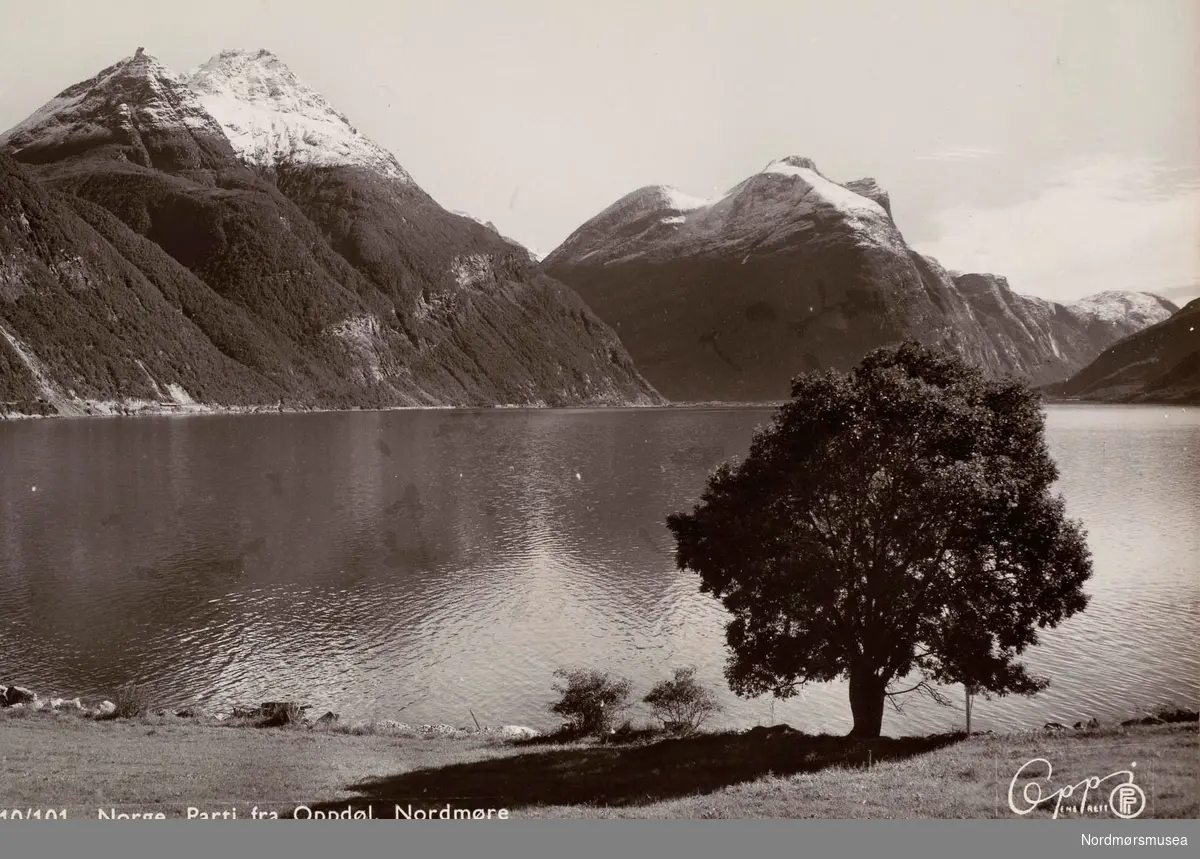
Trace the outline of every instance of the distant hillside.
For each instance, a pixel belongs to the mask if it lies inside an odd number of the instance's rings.
[[[187,406],[333,408],[445,405],[653,404],[662,399],[639,374],[618,338],[571,290],[542,273],[529,251],[476,221],[447,212],[417,186],[392,155],[371,142],[268,52],[224,52],[186,77],[175,73],[140,51],[63,92],[0,138],[0,412],[73,414]]]
[[[767,401],[787,398],[792,376],[816,368],[847,369],[874,347],[908,337],[945,346],[996,374],[1015,373],[1040,384],[1062,380],[1119,338],[1170,315],[1175,305],[1145,293],[1105,293],[1075,304],[1059,304],[1016,294],[1003,277],[989,274],[953,274],[908,246],[892,218],[890,196],[871,178],[838,185],[824,176],[810,159],[792,156],[773,162],[714,200],[701,199],[665,186],[649,186],[628,194],[578,228],[543,261],[543,270],[577,290],[600,317],[617,331],[641,370],[656,388],[675,401]]]
[[[1195,299],[1166,320],[1129,336],[1107,349],[1089,365],[1065,382],[1047,387],[1050,396],[1109,402],[1150,402],[1200,405],[1200,299]]]

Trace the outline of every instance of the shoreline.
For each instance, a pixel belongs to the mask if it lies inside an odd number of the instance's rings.
[[[446,723],[412,725],[393,719],[358,720],[342,722],[340,714],[330,710],[320,711],[297,701],[267,701],[252,705],[231,704],[216,710],[194,705],[174,708],[152,706],[143,690],[132,686],[120,688],[113,696],[116,700],[103,699],[89,706],[77,696],[71,699],[58,696],[44,698],[28,687],[0,684],[0,714],[65,715],[96,721],[133,720],[147,717],[172,719],[216,726],[268,728],[276,727],[335,728],[351,733],[372,733],[376,731],[447,736],[474,736],[492,734],[521,739],[565,736],[565,726],[549,731],[518,725],[483,726],[472,714],[474,726],[456,726]],[[1095,717],[1069,725],[1056,722],[1012,731],[972,731],[971,736],[1018,734],[1030,731],[1063,732],[1089,731],[1102,727],[1124,727],[1200,722],[1200,711],[1175,704],[1162,706],[1153,711],[1145,709],[1118,722],[1099,722]],[[626,734],[671,734],[656,725],[636,727],[628,724]],[[700,733],[741,733],[763,728],[761,723],[755,726],[709,729]],[[913,736],[939,736],[966,732],[953,730]]]
[[[392,719],[364,720],[341,723],[340,714],[328,710],[316,717],[311,707],[294,702],[264,702],[254,706],[234,705],[218,710],[192,706],[177,708],[152,707],[135,691],[114,693],[115,702],[106,698],[87,705],[79,696],[69,699],[58,696],[43,698],[28,687],[0,685],[0,716],[62,718],[96,722],[121,721],[135,723],[141,721],[162,719],[199,726],[246,728],[324,728],[347,733],[390,733],[399,735],[476,736],[488,735],[510,739],[529,739],[544,735],[540,730],[521,725],[481,725],[457,727],[445,723],[412,725]]]
[[[334,408],[299,406],[280,407],[259,405],[249,406],[222,406],[198,404],[188,406],[163,404],[140,407],[94,408],[88,413],[37,413],[0,410],[0,421],[19,421],[134,418],[139,417],[188,417],[266,415],[333,414],[407,412],[468,412],[475,413],[532,411],[536,412],[565,411],[762,410],[775,409],[781,402],[764,403],[746,402],[662,403],[580,404],[557,406],[530,404],[499,404],[488,406],[440,405]]]
[[[1145,794],[1144,818],[1200,818],[1200,795],[1194,763],[1198,745],[1198,724],[1103,725],[1078,731],[1044,729],[1004,734],[957,734],[869,739],[806,734],[784,725],[679,736],[659,734],[572,741],[551,735],[527,738],[477,733],[338,730],[334,727],[224,730],[225,726],[169,717],[96,720],[0,710],[6,765],[0,772],[0,806],[14,810],[55,809],[58,818],[99,819],[99,808],[145,819],[288,819],[318,811],[347,818],[394,818],[395,806],[459,809],[508,808],[511,817],[676,819],[751,818],[1006,818],[1055,816],[1053,790],[1104,776],[1137,760],[1137,782]],[[1014,781],[1053,785],[1041,794],[1050,803],[1042,808],[1011,808],[1003,799]],[[1102,798],[1095,804],[1064,803],[1059,817],[1112,818]],[[1049,762],[1054,771],[1031,770],[1039,761]]]
[[[328,716],[276,724],[281,707],[293,714],[302,705],[270,701],[225,718],[151,711],[142,699],[137,715],[86,717],[79,711],[0,707],[5,767],[0,769],[0,809],[54,810],[56,818],[96,819],[113,809],[131,819],[309,819],[309,813],[353,819],[395,818],[397,805],[453,809],[505,808],[511,817],[676,819],[695,818],[944,818],[1113,817],[1110,804],[1053,803],[1068,787],[1121,775],[1128,761],[1137,761],[1136,781],[1145,798],[1136,815],[1148,818],[1200,818],[1200,794],[1194,762],[1200,747],[1200,713],[1181,709],[1118,723],[1055,724],[1012,732],[978,731],[870,738],[805,733],[786,724],[680,734],[657,727],[583,738],[561,731],[542,733],[516,726],[460,728],[393,722],[343,724]],[[1049,784],[1037,803],[1013,784]]]
[[[532,404],[499,404],[488,406],[438,405],[334,408],[310,406],[222,406],[207,404],[178,405],[160,404],[139,407],[117,406],[86,406],[89,410],[81,413],[10,411],[0,408],[0,421],[18,421],[181,417],[199,417],[410,412],[454,412],[477,413],[499,412],[640,411],[767,411],[777,409],[784,401],[766,402],[690,402],[599,404],[579,404],[560,406]],[[1045,406],[1122,406],[1134,408],[1200,408],[1200,402],[1148,401],[1134,403],[1074,398],[1047,398],[1042,401]]]

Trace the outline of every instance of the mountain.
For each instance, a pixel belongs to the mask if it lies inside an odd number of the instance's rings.
[[[541,263],[545,272],[571,286],[618,333],[643,373],[666,397],[688,401],[765,401],[786,398],[794,374],[820,368],[848,369],[874,346],[909,337],[946,346],[995,373],[1016,373],[1041,384],[1061,380],[1119,338],[1169,315],[1175,305],[1145,294],[1103,294],[1070,306],[1019,295],[998,275],[952,273],[908,246],[892,218],[890,196],[873,178],[838,184],[825,177],[810,159],[792,156],[774,161],[715,200],[701,199],[665,186],[648,186],[625,196],[579,227]]]
[[[404,185],[415,185],[411,176],[402,168],[393,155],[364,136],[321,95],[304,84],[272,53],[263,49],[256,52],[224,50],[182,78],[204,111],[216,118],[233,148],[244,162],[266,168],[313,166],[340,167],[353,166]]]
[[[1170,317],[1178,308],[1167,299],[1145,292],[1105,291],[1071,303],[1059,303],[1014,293],[1005,278],[996,275],[951,273],[951,280],[967,303],[1001,364],[991,366],[995,372],[1016,372],[1039,384],[1052,380],[1060,381],[1067,375],[1080,369],[1106,348],[1122,338]]]
[[[1139,330],[1167,319],[1181,308],[1165,298],[1148,292],[1105,291],[1067,305],[1096,320],[1116,325],[1133,325]]]
[[[1146,402],[1200,405],[1200,299],[1195,299],[1167,319],[1126,337],[1110,347],[1086,367],[1064,382],[1047,388],[1051,396],[1110,402]]]
[[[93,159],[116,160],[138,166],[170,172],[218,167],[229,162],[234,152],[221,129],[177,75],[139,48],[133,56],[106,68],[92,78],[69,87],[17,125],[0,135],[0,146],[26,164],[41,165],[88,157]]]
[[[141,50],[65,91],[1,137],[0,176],[5,191],[0,220],[0,404],[0,411],[72,413],[186,406],[332,408],[450,405],[653,404],[662,399],[639,374],[617,336],[568,288],[542,273],[528,250],[472,219],[447,212],[417,185],[391,154],[369,140],[269,52],[224,52],[187,75],[176,74]]]

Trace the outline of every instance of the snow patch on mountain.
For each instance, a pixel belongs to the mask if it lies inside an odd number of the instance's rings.
[[[563,260],[614,262],[644,255],[669,256],[722,251],[722,247],[766,254],[785,246],[803,232],[810,240],[822,240],[810,231],[817,222],[839,221],[842,236],[857,244],[902,249],[903,241],[883,204],[824,177],[809,158],[791,156],[773,161],[717,198],[704,199],[665,185],[645,186],[621,198],[577,229],[544,261],[552,265]],[[873,182],[857,181],[859,187],[886,201],[886,194]]]
[[[827,179],[818,172],[810,160],[793,156],[771,162],[761,174],[776,174],[800,179],[823,201],[846,214],[867,213],[874,215],[886,215],[883,207],[871,199]]]
[[[224,134],[220,126],[187,87],[182,77],[139,48],[135,54],[107,67],[94,77],[76,84],[61,92],[21,122],[0,134],[0,146],[9,147],[15,154],[32,147],[45,148],[57,146],[75,135],[95,135],[102,121],[115,113],[118,124],[132,132],[148,126],[175,126],[221,138]],[[127,102],[136,100],[136,110]]]
[[[669,186],[657,186],[666,204],[674,211],[683,212],[705,207],[711,204],[711,200],[691,195]]]
[[[878,246],[901,250],[903,240],[886,210],[874,201],[828,179],[820,173],[810,159],[791,156],[770,163],[764,170],[749,177],[708,208],[698,213],[694,228],[698,236],[707,234],[709,243],[740,246],[752,242],[756,252],[769,252],[773,249],[786,247],[803,235],[802,241],[819,241],[836,233],[860,246]],[[811,232],[817,224],[828,225],[832,222],[840,225],[839,230]]]
[[[1144,292],[1109,290],[1082,299],[1067,305],[1068,309],[1078,314],[1084,314],[1111,323],[1133,321],[1144,327],[1158,323],[1170,317],[1177,309],[1169,302],[1156,295]]]
[[[250,163],[264,167],[295,165],[363,167],[408,185],[414,182],[392,154],[359,132],[344,115],[337,111],[325,98],[300,81],[291,70],[267,50],[251,51],[225,50],[186,75],[185,80],[206,110],[217,119],[238,155]]]

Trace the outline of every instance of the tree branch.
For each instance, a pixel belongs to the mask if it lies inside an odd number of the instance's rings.
[[[921,680],[913,686],[907,689],[895,691],[885,691],[885,696],[899,710],[893,699],[903,695],[911,693],[915,691],[925,695],[940,705],[949,707],[951,703],[949,699],[926,680]]]

